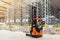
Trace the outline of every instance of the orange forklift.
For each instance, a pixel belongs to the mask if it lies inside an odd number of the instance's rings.
[[[32,19],[31,17],[32,22],[31,25],[32,23],[31,31],[30,29],[30,34],[26,34],[26,36],[30,36],[36,38],[44,36],[43,35],[43,26],[45,23],[46,22],[42,21],[42,16],[38,15],[41,13],[37,14],[37,7],[33,6],[32,6]]]

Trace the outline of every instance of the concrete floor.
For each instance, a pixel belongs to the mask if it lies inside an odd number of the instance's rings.
[[[0,30],[0,40],[60,40],[60,35],[49,35],[51,34],[47,35],[49,34],[44,34],[43,37],[39,38],[33,38],[25,35],[25,33],[20,31],[21,32],[13,32],[5,30]]]

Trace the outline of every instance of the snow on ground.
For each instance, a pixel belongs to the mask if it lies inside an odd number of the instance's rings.
[[[44,34],[43,37],[39,38],[33,38],[29,36],[26,36],[25,33],[20,31],[21,32],[13,32],[5,30],[0,30],[0,40],[60,40],[60,35],[52,35]]]

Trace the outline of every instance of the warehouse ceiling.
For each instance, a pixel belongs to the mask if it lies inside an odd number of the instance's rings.
[[[5,13],[9,11],[8,10],[9,5],[11,5],[19,1],[24,2],[27,4],[31,4],[29,3],[33,2],[37,0],[0,0],[0,12],[1,15],[5,16],[3,14]],[[52,6],[56,9],[60,9],[60,0],[49,0],[52,2],[50,3],[51,5]],[[3,13],[2,15],[1,13]]]
[[[1,6],[6,6],[6,7],[13,3],[15,2],[13,1],[17,2],[19,0],[0,0],[0,6],[3,5]],[[51,0],[51,5],[52,5],[57,8],[60,8],[60,4],[59,6],[60,2],[60,0]],[[21,0],[24,1],[27,3],[29,3],[34,1],[36,0]]]
[[[60,0],[50,0],[51,2],[50,3],[52,7],[56,10],[55,12],[57,11],[58,13],[53,13],[56,18],[60,19]]]
[[[52,4],[54,8],[55,7],[59,9],[60,9],[60,0],[51,0],[51,6]]]

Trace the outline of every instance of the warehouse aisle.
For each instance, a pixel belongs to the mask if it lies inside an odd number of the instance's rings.
[[[44,36],[40,38],[33,38],[25,35],[25,33],[20,31],[21,32],[13,32],[4,30],[0,30],[0,40],[60,40],[60,35],[52,35],[44,34]]]

